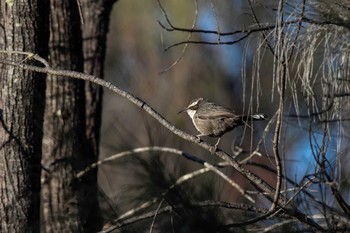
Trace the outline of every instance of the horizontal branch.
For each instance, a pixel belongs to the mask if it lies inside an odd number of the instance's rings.
[[[184,152],[184,151],[173,148],[165,147],[151,146],[153,147],[145,147],[137,148],[121,152],[118,153],[107,157],[107,158],[103,159],[91,164],[81,171],[76,175],[76,178],[80,178],[90,171],[105,163],[127,156],[146,152],[160,152],[177,154],[182,156],[191,161],[204,165],[207,162],[191,154]]]
[[[221,36],[231,36],[239,34],[250,34],[254,32],[259,32],[269,30],[271,30],[275,28],[275,25],[269,25],[264,27],[258,28],[245,29],[241,30],[237,30],[230,32],[221,32],[214,30],[195,29],[191,28],[182,28],[173,26],[169,27],[167,27],[159,21],[158,20],[158,24],[164,29],[169,32],[174,31],[187,32],[192,33],[209,34],[213,34]],[[295,21],[290,21],[285,23],[297,23],[296,19]]]
[[[175,31],[180,32],[196,33],[201,34],[212,34],[222,36],[231,36],[241,34],[249,34],[257,32],[262,32],[272,30],[276,28],[275,22],[271,25],[267,23],[264,24],[267,26],[260,25],[246,29],[236,30],[234,31],[222,32],[215,30],[198,29],[192,28],[187,28],[179,27],[175,26],[168,21],[167,21],[170,26],[170,27],[165,26],[163,23],[158,20],[158,24],[165,30],[171,32]],[[333,25],[348,28],[348,25],[339,23],[340,22],[324,21],[320,21],[314,20],[305,16],[296,19],[283,22],[283,25],[299,24],[302,22],[321,26],[328,25]]]
[[[225,202],[221,201],[205,200],[207,201],[193,202],[190,204],[194,206],[205,207],[217,207],[229,209],[235,209],[239,210],[252,212],[257,213],[264,214],[268,212],[268,209],[264,208],[257,207],[254,205],[242,203]]]
[[[214,45],[232,45],[238,43],[248,37],[251,33],[247,33],[247,34],[242,36],[239,38],[235,40],[222,42],[223,41],[213,41],[215,42],[207,41],[202,41],[188,40],[179,42],[171,45],[165,48],[165,52],[166,51],[174,47],[184,44],[197,44]]]
[[[202,45],[200,44],[211,45],[232,45],[240,42],[245,39],[249,36],[254,33],[270,31],[276,28],[275,24],[271,25],[267,24],[267,26],[263,26],[259,25],[255,27],[249,29],[245,29],[237,30],[229,32],[221,32],[217,30],[210,30],[189,28],[185,28],[173,26],[167,18],[167,21],[170,26],[168,27],[166,26],[158,20],[158,24],[165,30],[171,32],[175,31],[180,32],[194,33],[201,34],[212,34],[224,37],[229,36],[239,35],[241,36],[237,39],[223,42],[219,40],[217,41],[209,41],[191,40],[181,41],[173,44],[165,48],[165,51],[177,46],[185,44],[197,44]],[[349,31],[349,26],[341,22],[321,21],[314,20],[305,16],[300,17],[300,18],[283,22],[283,26],[293,24],[297,24],[299,32],[303,22],[304,23],[311,24],[322,26],[327,25],[333,25],[346,28]],[[265,38],[266,41],[266,35]]]

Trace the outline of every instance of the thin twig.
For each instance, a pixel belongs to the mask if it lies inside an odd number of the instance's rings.
[[[153,227],[155,223],[156,218],[164,201],[166,200],[164,199],[162,199],[157,208],[153,218],[152,221],[149,233],[152,233]]]
[[[195,41],[193,40],[183,41],[176,43],[173,44],[165,48],[165,52],[166,51],[174,47],[184,44],[197,44],[214,45],[232,45],[237,43],[247,38],[252,32],[250,32],[246,34],[235,40],[229,41],[214,41],[216,42],[208,41]]]
[[[183,48],[181,52],[181,55],[168,67],[159,73],[160,75],[168,71],[177,65],[184,56],[187,48],[188,47],[188,43],[186,43]],[[198,5],[197,0],[195,0],[195,7],[196,5],[195,16],[191,27],[193,30],[195,26],[197,21],[198,15]],[[161,0],[157,0],[159,6],[167,22],[170,23],[169,17],[168,16],[165,10],[160,1]],[[192,35],[192,32],[189,32],[187,39],[189,42]],[[157,22],[161,25],[160,21]]]
[[[202,160],[195,156],[180,150],[174,148],[164,147],[153,146],[151,147],[145,147],[137,148],[121,152],[103,159],[91,164],[83,170],[79,172],[76,176],[77,178],[81,178],[83,176],[88,172],[101,165],[107,162],[108,162],[119,159],[123,157],[128,156],[134,154],[148,152],[152,151],[155,152],[160,152],[177,154],[182,156],[192,161],[202,164],[206,163],[204,162],[206,161]]]
[[[187,174],[178,179],[176,183],[169,188],[168,191],[181,183],[188,180],[192,178],[196,175],[203,174],[209,171],[211,171],[215,173],[221,177],[225,180],[232,186],[238,190],[241,194],[251,202],[256,203],[250,196],[245,193],[244,189],[223,173],[214,166],[207,162],[193,155],[180,150],[173,148],[152,146],[154,147],[147,147],[137,148],[130,150],[121,152],[98,161],[90,165],[76,175],[77,178],[81,178],[83,176],[88,172],[100,165],[110,161],[116,160],[129,155],[140,153],[149,152],[149,151],[158,152],[171,153],[183,156],[185,158],[205,166],[205,168]]]
[[[297,41],[301,30],[302,24],[302,20],[304,16],[305,12],[305,5],[306,7],[305,1],[307,0],[302,0],[301,13],[301,14],[298,25],[297,26],[297,30],[296,34],[292,43],[295,44]],[[292,46],[292,47],[291,51],[287,60],[289,61],[292,57],[294,53],[295,47],[296,46]]]
[[[152,218],[157,214],[163,214],[172,210],[172,206],[168,206],[161,209],[148,212],[139,216],[136,216],[129,219],[123,220],[124,221],[110,223],[105,225],[101,231],[98,232],[100,233],[107,233],[111,232],[116,229],[123,227],[148,219]]]
[[[286,73],[286,65],[284,62],[284,56],[283,49],[284,48],[280,49],[281,53],[278,52],[274,54],[279,57],[276,59],[278,63],[279,62],[277,71],[278,73],[277,78],[281,79],[280,89],[280,93],[279,105],[276,124],[273,141],[273,152],[275,160],[276,166],[277,177],[276,188],[274,197],[273,202],[271,206],[271,213],[275,210],[278,204],[279,197],[282,184],[282,164],[281,159],[279,153],[279,144],[280,134],[282,126],[282,119],[284,106],[284,102]],[[280,0],[278,9],[279,15],[277,25],[278,23],[278,37],[280,41],[280,47],[284,46],[283,30],[283,26],[284,4],[285,4],[284,0]]]
[[[251,13],[254,19],[256,24],[257,24],[259,29],[263,28],[262,27],[258,18],[254,11],[253,6],[251,0],[247,0],[250,8]],[[271,53],[274,55],[274,50],[270,43],[269,42],[267,36],[265,32],[265,30],[261,30],[263,37],[264,41],[266,41],[266,43]]]
[[[80,0],[76,0],[79,14],[80,18],[81,24],[84,24],[85,23],[84,18],[84,16],[82,12],[82,5]]]

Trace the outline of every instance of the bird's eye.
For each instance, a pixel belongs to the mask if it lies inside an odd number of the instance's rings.
[[[198,109],[198,105],[193,105],[189,106],[189,109],[194,110]]]

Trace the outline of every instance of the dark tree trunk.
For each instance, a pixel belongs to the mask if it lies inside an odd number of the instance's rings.
[[[89,208],[83,202],[88,198],[84,195],[81,182],[75,179],[75,174],[87,165],[86,150],[85,121],[85,105],[84,82],[77,80],[54,76],[48,76],[46,94],[46,103],[44,129],[43,152],[43,158],[42,163],[46,170],[42,175],[42,201],[44,228],[45,232],[83,232],[83,226],[86,222],[85,212]],[[49,55],[49,64],[54,68],[65,69],[83,72],[83,65],[82,42],[79,13],[77,5],[77,1],[65,0],[51,0]]]
[[[45,79],[39,74],[8,66],[0,65],[0,178],[0,232],[40,232],[40,171],[42,131],[44,104]],[[25,0],[12,1],[13,5],[1,1],[0,24],[0,50],[17,51],[25,51],[35,53],[45,57],[47,53],[48,29],[48,5],[45,1]],[[21,55],[11,55],[2,53],[0,57],[20,61],[26,59]],[[32,62],[28,59],[24,62]]]
[[[104,76],[103,70],[106,46],[106,36],[108,31],[109,17],[112,7],[115,0],[81,0],[85,22],[82,26],[84,65],[84,73],[95,75],[101,78]],[[93,163],[98,160],[99,152],[100,130],[101,124],[102,100],[102,88],[91,83],[85,83],[86,105],[86,134],[88,143],[87,158],[89,163]],[[102,227],[102,220],[100,216],[100,211],[97,198],[98,187],[97,186],[97,169],[85,175],[82,180],[85,185],[85,190],[90,202],[86,204],[90,207],[87,218],[90,219],[84,227],[89,232],[94,232]]]
[[[113,3],[117,0],[81,0],[85,22],[82,28],[83,38],[84,69],[84,73],[95,75],[101,78],[104,76],[103,68],[106,49],[106,38],[108,30],[109,18]],[[101,122],[102,91],[102,88],[91,83],[86,83],[86,93],[87,137],[92,151],[93,157],[97,158],[99,151],[100,128]]]

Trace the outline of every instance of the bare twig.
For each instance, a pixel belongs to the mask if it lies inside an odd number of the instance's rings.
[[[181,55],[168,67],[159,73],[160,74],[162,74],[168,71],[178,64],[183,57],[184,57],[186,50],[188,46],[188,43],[186,43],[181,52]],[[198,5],[197,0],[195,0],[195,7],[196,5],[195,16],[191,27],[193,30],[195,26],[197,21],[198,15]],[[160,1],[161,0],[157,0],[159,6],[167,22],[170,24],[170,21],[168,16],[165,10]],[[189,32],[188,36],[186,41],[190,41],[191,35],[192,37],[192,32]],[[160,21],[157,22],[161,25]]]
[[[191,202],[191,205],[202,207],[217,207],[230,209],[234,209],[256,213],[261,213],[263,214],[268,212],[268,209],[264,208],[261,208],[254,205],[249,204],[239,203],[227,202],[210,200],[206,200],[206,201],[195,202]]]
[[[301,13],[300,20],[299,18],[299,23],[297,25],[297,30],[296,34],[292,43],[295,44],[297,41],[301,30],[302,24],[302,20],[304,16],[305,10],[305,1],[307,0],[302,0]],[[290,60],[292,57],[294,53],[295,47],[297,46],[292,46],[292,49],[287,60]]]
[[[277,228],[278,228],[282,226],[290,223],[295,222],[295,220],[291,219],[293,220],[285,220],[275,224],[273,224],[270,226],[263,229],[261,229],[261,231],[259,229],[259,232],[266,232],[274,231],[275,233],[276,229]]]
[[[183,28],[174,26],[170,21],[166,22],[171,26],[169,27],[165,26],[164,24],[159,21],[158,20],[158,24],[165,30],[170,32],[174,31],[185,32],[195,33],[204,34],[214,34],[220,36],[231,36],[239,34],[247,34],[245,33],[251,34],[251,33],[267,31],[273,30],[277,27],[275,25],[271,25],[266,23],[263,24],[259,23],[260,27],[256,27],[246,28],[239,30],[231,31],[227,32],[223,32],[215,30],[209,30],[190,28]],[[284,22],[286,25],[299,23],[301,21],[297,20],[292,20]]]
[[[153,218],[152,221],[149,233],[152,233],[153,227],[157,216],[163,203],[165,200],[166,199],[162,199],[157,208]]]
[[[182,156],[192,161],[202,164],[206,163],[204,162],[206,161],[202,160],[195,156],[180,150],[174,148],[153,146],[151,147],[145,147],[137,148],[121,152],[103,159],[91,164],[83,170],[79,172],[75,177],[80,178],[86,174],[86,173],[103,164],[120,158],[134,154],[148,152],[160,152],[177,154]]]
[[[47,61],[43,58],[36,54],[29,52],[17,51],[1,50],[0,49],[0,53],[10,54],[21,55],[25,55],[25,58],[21,61],[22,63],[27,60],[32,59],[33,59],[41,63],[46,67],[50,67]]]
[[[84,18],[84,16],[82,12],[82,5],[80,0],[76,0],[79,13],[81,24],[84,24],[85,23]]]
[[[277,177],[276,188],[274,197],[273,202],[270,209],[272,213],[274,211],[278,204],[280,193],[282,181],[282,166],[281,159],[279,153],[279,142],[280,134],[282,126],[282,120],[284,105],[285,86],[286,74],[286,65],[284,61],[283,47],[274,54],[279,57],[276,59],[279,64],[277,64],[279,68],[278,69],[278,73],[277,78],[281,78],[279,90],[280,89],[279,109],[278,107],[277,119],[274,136],[273,143],[273,149],[275,160],[276,165]],[[283,24],[284,4],[285,4],[284,0],[280,0],[278,10],[279,14],[278,23],[279,27],[278,28],[278,37],[281,41],[280,40],[279,46],[284,47],[283,30]]]
[[[257,17],[253,8],[251,0],[247,0],[250,8],[251,14],[252,14],[255,21],[258,26],[259,30],[260,29],[262,28],[259,20]],[[261,30],[263,37],[264,41],[266,41],[266,43],[271,53],[274,55],[274,50],[270,43],[269,42],[267,36],[265,32],[265,30]],[[274,26],[273,30],[275,28]]]
[[[184,44],[197,44],[214,45],[232,45],[237,43],[247,38],[252,32],[250,32],[246,34],[235,40],[229,41],[217,41],[213,42],[209,41],[195,41],[193,40],[183,41],[176,43],[173,44],[165,48],[165,52],[166,51],[174,47]]]
[[[147,147],[137,148],[130,150],[121,152],[98,161],[90,165],[82,171],[77,174],[75,177],[80,178],[90,171],[98,166],[107,162],[115,160],[129,155],[153,151],[154,152],[160,152],[171,153],[175,154],[180,155],[190,160],[201,164],[205,166],[205,168],[187,174],[178,179],[176,183],[170,187],[169,187],[168,191],[178,185],[192,178],[197,175],[207,173],[205,172],[211,171],[215,173],[221,177],[240,192],[243,196],[249,200],[250,202],[255,203],[255,201],[248,195],[245,192],[241,187],[226,175],[214,166],[207,162],[198,158],[198,157],[177,149],[165,147],[160,147],[154,146],[152,147]],[[164,192],[163,196],[166,194]]]
[[[132,218],[117,222],[115,222],[107,224],[103,227],[102,231],[99,231],[99,233],[107,233],[111,232],[116,229],[138,222],[148,219],[152,218],[157,214],[163,214],[167,212],[171,212],[172,208],[171,206],[167,206],[158,210],[151,211],[147,213],[143,214],[139,216],[132,217]]]

